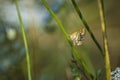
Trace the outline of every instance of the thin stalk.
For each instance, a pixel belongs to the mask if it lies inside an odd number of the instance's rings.
[[[53,17],[55,19],[61,30],[64,34],[64,36],[65,36],[73,51],[73,53],[75,57],[79,63],[80,64],[81,64],[83,68],[86,72],[88,75],[92,75],[93,76],[89,71],[85,63],[81,58],[77,50],[73,44],[72,43],[69,36],[68,35],[64,28],[64,27],[58,18],[55,14],[51,9],[47,3],[46,0],[42,0],[42,1],[44,5]]]
[[[98,0],[99,13],[100,13],[101,26],[102,30],[104,43],[103,42],[104,46],[105,58],[105,62],[106,76],[106,80],[111,80],[110,71],[111,73],[110,66],[110,61],[109,56],[108,43],[107,37],[106,26],[105,20],[104,7],[103,0]]]
[[[104,58],[104,53],[101,46],[100,45],[94,35],[91,29],[90,28],[90,27],[87,23],[80,10],[75,1],[76,0],[71,0],[74,7],[76,11],[79,16],[79,17],[87,30],[89,33],[92,39],[93,40],[100,51],[103,58]]]
[[[31,75],[31,71],[30,62],[30,58],[28,44],[27,39],[25,31],[24,26],[20,12],[18,5],[18,0],[14,0],[15,2],[17,12],[19,20],[20,25],[22,32],[23,39],[24,41],[24,45],[26,50],[26,54],[27,68],[28,76],[28,80],[32,80]]]

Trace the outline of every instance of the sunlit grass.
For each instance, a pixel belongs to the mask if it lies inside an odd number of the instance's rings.
[[[103,39],[104,43],[103,42],[104,48],[105,58],[105,62],[106,76],[106,80],[111,80],[111,78],[110,71],[111,73],[110,64],[109,54],[108,45],[108,41],[107,36],[106,25],[105,20],[104,7],[103,0],[98,0],[98,5],[100,14],[101,24],[102,31],[103,35]]]

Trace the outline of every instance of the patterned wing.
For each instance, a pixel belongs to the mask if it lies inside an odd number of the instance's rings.
[[[82,45],[83,42],[85,38],[85,29],[83,28],[81,29],[80,30],[80,31],[75,32],[70,35],[70,38],[74,45],[78,45],[76,46]]]

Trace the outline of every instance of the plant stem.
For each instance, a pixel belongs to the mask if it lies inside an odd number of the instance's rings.
[[[106,74],[106,78],[107,80],[111,80],[110,71],[111,73],[110,66],[110,61],[109,56],[108,43],[107,36],[106,27],[105,20],[104,7],[103,0],[98,0],[99,13],[100,13],[101,26],[102,30],[104,43],[103,42],[104,46],[104,48],[105,52],[104,50],[105,54],[105,64]]]
[[[104,58],[104,53],[100,45],[94,35],[91,29],[90,30],[90,26],[88,25],[81,12],[75,1],[76,0],[71,0],[74,7],[76,11],[79,16],[79,17],[87,30],[89,33],[92,39],[93,40],[100,51],[103,58]]]
[[[30,58],[29,51],[28,44],[25,31],[24,26],[20,12],[18,5],[18,0],[14,0],[15,2],[17,12],[19,20],[20,25],[22,32],[23,39],[24,41],[24,45],[26,50],[26,54],[27,68],[28,76],[28,80],[32,80],[31,75],[31,71],[30,62]]]
[[[92,75],[93,76],[89,71],[85,63],[81,58],[77,50],[73,44],[72,43],[69,36],[68,35],[64,28],[64,27],[58,18],[55,14],[50,8],[47,3],[46,0],[42,0],[42,1],[44,5],[53,17],[56,21],[60,28],[64,34],[64,36],[65,36],[73,51],[73,53],[75,57],[79,63],[80,64],[81,64],[83,68],[86,72],[88,75]]]

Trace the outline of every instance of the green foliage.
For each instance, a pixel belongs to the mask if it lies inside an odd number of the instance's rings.
[[[56,21],[60,28],[64,34],[64,36],[65,36],[73,51],[73,53],[75,57],[79,63],[79,65],[80,63],[82,67],[89,76],[94,80],[96,77],[94,70],[94,69],[91,64],[91,67],[90,64],[92,63],[89,63],[89,68],[88,66],[88,62],[86,62],[90,60],[86,60],[84,59],[88,59],[90,58],[85,58],[85,55],[83,59],[82,57],[78,52],[74,45],[72,43],[67,33],[64,28],[64,27],[60,21],[54,13],[50,8],[47,3],[46,0],[42,0],[42,1],[44,5],[51,14]],[[108,46],[107,42],[107,38],[106,33],[103,29],[103,35],[105,52],[102,50],[102,48],[95,37],[91,29],[90,28],[90,27],[87,23],[82,14],[75,1],[76,0],[71,0],[76,11],[79,16],[85,27],[89,33],[94,42],[100,51],[103,58],[106,64],[105,67],[106,65],[106,76],[107,80],[110,80],[110,71],[109,56],[107,48],[108,49],[106,46]],[[101,23],[103,27],[101,28],[106,29],[105,25],[104,14],[101,16],[99,16],[103,19],[103,23]],[[101,2],[100,4],[102,7],[100,11],[102,11],[101,13],[103,13],[103,4]],[[99,71],[98,70],[97,77],[98,77],[101,72]],[[103,2],[102,0],[100,1]]]
[[[108,45],[106,32],[106,28],[104,16],[104,13],[103,0],[98,0],[99,10],[100,11],[101,25],[103,34],[104,48],[105,51],[102,50],[102,48],[95,37],[94,34],[90,28],[90,27],[87,23],[82,14],[75,1],[76,0],[71,0],[76,11],[79,16],[79,17],[83,23],[85,27],[89,33],[92,39],[100,51],[105,63],[107,64],[105,64],[106,72],[106,78],[107,80],[111,80],[110,75],[110,65],[109,56]],[[55,14],[50,8],[47,3],[46,0],[42,0],[42,1],[44,5],[56,21],[64,35],[67,41],[71,47],[71,48],[73,52],[74,57],[75,55],[75,59],[76,59],[78,64],[79,64],[90,79],[95,80],[95,79],[97,80],[97,79],[100,75],[101,74],[101,70],[97,70],[99,71],[96,73],[92,64],[88,56],[84,55],[83,56],[84,52],[81,51],[80,55],[78,51],[71,41],[70,37],[69,36],[64,28],[64,27],[61,22]],[[18,5],[18,0],[14,0],[15,2],[16,8],[18,15],[20,25],[22,32],[22,34],[23,38],[26,51],[26,56],[27,66],[28,76],[28,80],[32,80],[31,73],[30,61],[30,57],[29,53],[28,44],[25,31],[22,19]],[[79,69],[73,68],[73,73],[74,75],[78,75],[80,74],[78,70]],[[75,80],[79,80],[81,79],[80,77],[76,77]],[[75,66],[79,67],[78,65]],[[84,76],[86,77],[85,74]],[[88,77],[87,79],[89,79]]]

